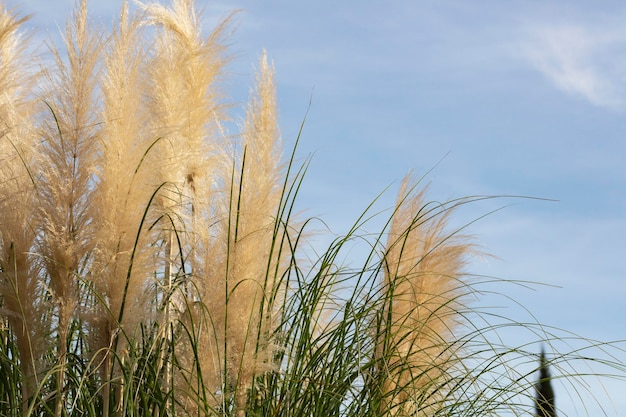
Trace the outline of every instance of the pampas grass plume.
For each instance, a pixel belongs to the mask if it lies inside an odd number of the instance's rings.
[[[25,379],[22,385],[22,400],[26,401],[38,384],[36,375],[42,346],[46,342],[44,328],[41,322],[41,311],[36,301],[40,288],[37,264],[31,253],[35,239],[35,227],[33,223],[33,208],[36,204],[36,192],[33,175],[33,159],[37,151],[36,138],[31,118],[35,110],[34,103],[29,91],[35,86],[37,74],[29,64],[25,49],[29,45],[20,28],[29,17],[20,18],[0,5],[0,214],[0,294],[3,300],[2,315],[6,316],[15,336],[20,358],[21,372]]]
[[[383,393],[386,397],[381,412],[389,412],[393,415],[412,415],[419,411],[434,414],[444,396],[447,374],[453,370],[456,361],[454,347],[455,333],[461,317],[457,312],[462,310],[461,300],[467,291],[467,286],[460,281],[466,259],[472,248],[466,237],[446,231],[447,220],[453,208],[432,204],[424,204],[426,189],[419,191],[408,175],[402,183],[388,236],[388,241],[384,259],[384,286],[387,298],[384,329],[385,335],[380,341],[379,352],[384,376]]]

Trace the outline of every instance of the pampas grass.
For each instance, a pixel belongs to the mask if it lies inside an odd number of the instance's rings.
[[[192,0],[173,0],[170,5],[123,2],[110,35],[89,21],[87,0],[82,0],[68,21],[63,46],[52,48],[54,63],[40,72],[32,69],[23,25],[26,19],[4,9],[0,15],[0,310],[0,414],[15,416],[410,416],[519,415],[533,413],[535,374],[547,366],[529,346],[507,346],[498,335],[502,328],[522,329],[548,345],[565,333],[544,325],[502,320],[481,307],[481,290],[504,281],[470,276],[471,263],[477,252],[474,241],[449,221],[460,209],[489,197],[462,198],[441,203],[428,202],[427,189],[409,176],[403,181],[394,207],[377,234],[364,232],[377,217],[368,206],[349,231],[316,253],[308,243],[316,220],[295,216],[296,199],[310,160],[297,167],[295,150],[285,156],[279,127],[273,64],[263,51],[248,102],[235,133],[226,130],[234,124],[228,94],[222,88],[229,57],[226,46],[232,15],[210,32],[203,32],[201,16]],[[608,356],[620,344],[604,344],[577,337],[578,347],[567,352],[550,351],[550,369],[568,382],[574,399],[587,388],[572,363],[602,361],[607,367],[606,376],[625,378],[624,365]],[[366,247],[366,256],[356,264],[344,263],[354,245]]]
[[[384,257],[384,287],[386,302],[379,353],[384,381],[384,393],[387,398],[380,414],[413,415],[420,409],[434,415],[448,389],[446,379],[459,357],[455,350],[456,334],[462,317],[459,313],[465,310],[462,299],[469,291],[469,285],[461,280],[463,273],[462,268],[471,250],[469,239],[458,234],[449,234],[446,227],[446,221],[453,212],[454,206],[450,207],[428,204],[424,200],[426,190],[415,192],[408,176],[402,184],[388,235],[388,241]]]
[[[36,375],[40,347],[46,337],[44,329],[39,328],[40,314],[38,301],[31,295],[41,293],[36,278],[38,265],[36,259],[29,253],[35,242],[35,233],[32,208],[35,203],[35,181],[29,168],[36,154],[37,138],[29,122],[35,111],[35,102],[30,96],[30,90],[35,87],[36,77],[29,64],[24,48],[25,37],[20,31],[20,27],[27,19],[18,17],[3,9],[0,13],[0,87],[2,93],[0,100],[0,211],[2,215],[0,221],[0,292],[3,298],[2,310],[14,334],[23,378],[21,395],[23,399],[29,398],[38,383]]]
[[[56,416],[62,415],[66,394],[64,390],[66,357],[72,324],[72,318],[80,307],[83,295],[80,280],[87,270],[90,262],[90,255],[95,243],[92,218],[93,202],[93,173],[98,146],[98,127],[96,121],[96,90],[101,41],[97,31],[89,29],[87,19],[87,1],[82,1],[76,8],[66,27],[64,48],[67,52],[67,62],[63,61],[60,50],[52,49],[57,67],[45,73],[46,89],[43,94],[46,107],[42,111],[50,114],[39,127],[42,141],[42,150],[38,155],[41,173],[38,177],[37,210],[37,221],[41,226],[38,242],[38,252],[47,276],[50,293],[55,309],[57,342],[58,346],[57,371]]]

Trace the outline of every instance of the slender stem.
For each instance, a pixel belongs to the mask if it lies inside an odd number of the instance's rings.
[[[165,249],[165,260],[166,260],[164,273],[165,283],[165,288],[167,300],[165,308],[166,341],[167,348],[164,353],[165,367],[165,380],[168,385],[170,381],[172,372],[172,366],[170,358],[167,357],[169,347],[171,346],[171,335],[170,331],[172,311],[171,310],[172,304],[171,300],[172,292],[172,266],[173,262],[172,257],[173,237],[173,232],[169,232]]]
[[[67,358],[67,351],[66,347],[67,335],[67,325],[68,321],[65,317],[65,313],[63,311],[63,306],[60,306],[59,333],[58,359],[59,365],[57,372],[57,394],[55,408],[55,417],[62,417],[63,413],[64,399],[64,392],[63,388],[65,383],[65,366]]]
[[[102,390],[103,407],[103,411],[104,415],[109,415],[110,409],[111,380],[104,380],[103,392]],[[105,355],[103,367],[103,375],[105,379],[110,376],[111,360],[111,353],[107,351]]]

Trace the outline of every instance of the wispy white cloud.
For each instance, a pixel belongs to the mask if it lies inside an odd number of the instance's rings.
[[[593,25],[577,24],[563,24],[527,27],[527,35],[522,48],[525,57],[546,77],[559,89],[567,93],[584,98],[594,105],[614,109],[623,109],[626,102],[626,80],[624,71],[626,67],[626,31],[597,23]]]

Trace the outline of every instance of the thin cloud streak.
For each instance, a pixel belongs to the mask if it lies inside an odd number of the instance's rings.
[[[537,26],[528,29],[528,36],[523,45],[524,54],[532,66],[540,72],[559,89],[569,94],[583,98],[594,105],[614,110],[623,110],[626,90],[625,80],[622,71],[626,63],[623,58],[626,47],[626,32],[622,29],[588,27],[580,24],[559,24],[547,26]]]

